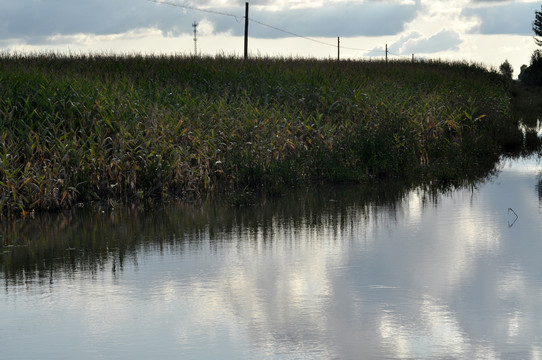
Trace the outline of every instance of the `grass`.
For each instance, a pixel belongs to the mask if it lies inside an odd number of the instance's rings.
[[[501,75],[474,64],[435,62],[373,62],[264,58],[245,61],[227,57],[205,58],[165,56],[44,55],[4,55],[0,57],[0,215],[9,217],[35,211],[69,208],[78,203],[95,200],[118,202],[179,198],[186,200],[200,199],[211,192],[234,194],[260,190],[280,194],[285,188],[319,182],[360,182],[401,178],[409,181],[436,182],[461,181],[467,173],[488,171],[504,149],[518,146],[518,124],[513,119],[508,83]]]

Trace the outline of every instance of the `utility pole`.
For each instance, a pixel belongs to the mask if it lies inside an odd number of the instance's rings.
[[[337,46],[338,50],[337,48],[338,51],[337,56],[337,60],[340,61],[340,37],[338,37],[337,40]]]
[[[193,27],[194,39],[194,57],[196,57],[198,56],[197,49],[197,28],[199,24],[195,21],[194,21],[192,25]]]
[[[385,50],[385,59],[387,65],[388,62],[388,46],[386,43]]]
[[[248,57],[248,30],[249,16],[248,18],[249,12],[249,4],[250,3],[246,2],[245,11],[245,25],[244,44],[244,59],[246,60]]]

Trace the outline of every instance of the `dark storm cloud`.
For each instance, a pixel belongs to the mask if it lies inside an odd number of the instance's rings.
[[[62,0],[0,0],[0,40],[19,39],[27,43],[37,44],[45,42],[48,37],[56,35],[70,35],[82,33],[99,35],[120,34],[134,29],[155,27],[167,34],[191,33],[191,23],[195,20],[207,19],[212,22],[216,33],[230,33],[234,35],[242,35],[244,30],[244,1],[230,2],[227,8],[213,8],[210,0],[198,2],[196,6],[234,15],[237,17],[226,16],[142,0],[90,0],[86,1]],[[404,28],[405,24],[415,18],[420,7],[419,1],[412,5],[397,4],[381,1],[332,3],[319,8],[307,9],[285,9],[278,11],[265,11],[263,5],[272,5],[273,1],[251,1],[250,18],[304,36],[374,36],[399,34]],[[250,28],[250,37],[275,38],[288,36],[290,35],[251,21]],[[185,2],[171,0],[178,4],[189,4]]]
[[[147,1],[119,0],[94,0],[90,1],[56,0],[45,1],[37,0],[0,0],[0,21],[3,25],[0,39],[21,39],[30,43],[38,43],[43,41],[46,37],[54,35],[71,35],[79,33],[88,33],[102,35],[122,33],[136,28],[156,26],[160,24],[159,17],[165,18],[170,23],[172,17],[170,9],[155,8],[154,4]]]
[[[467,18],[476,18],[480,21],[479,25],[471,30],[472,33],[491,34],[505,34],[532,35],[532,22],[534,21],[535,11],[540,9],[540,2],[519,3],[515,2],[489,1],[474,1],[477,3],[498,4],[490,6],[465,8],[460,15]]]
[[[352,3],[332,4],[319,8],[286,10],[278,12],[261,12],[255,11],[252,17],[267,24],[299,34],[306,36],[320,37],[349,36],[371,36],[394,35],[403,31],[406,24],[415,18],[419,9],[419,5],[404,5],[385,2],[368,2],[366,3]],[[273,29],[254,23],[251,27],[251,36],[266,38],[272,38],[286,36]]]

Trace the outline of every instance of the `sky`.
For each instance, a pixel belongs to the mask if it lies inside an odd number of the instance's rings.
[[[532,27],[536,11],[542,9],[542,1],[472,0],[445,1],[441,0],[292,0],[249,0],[249,56],[263,56],[337,58],[337,39],[340,38],[340,58],[345,59],[374,59],[384,57],[387,44],[390,59],[436,59],[475,62],[496,68],[508,59],[517,77],[522,64],[529,64],[531,55],[537,48]],[[143,54],[194,54],[195,43],[199,55],[229,55],[244,56],[245,1],[211,0],[0,0],[0,52],[7,53],[56,52],[77,54],[100,53]],[[193,22],[198,22],[196,43],[194,41]]]

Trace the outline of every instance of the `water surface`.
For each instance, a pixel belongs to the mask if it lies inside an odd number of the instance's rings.
[[[3,224],[0,234],[5,245],[0,252],[0,345],[2,359],[180,358],[185,359],[370,359],[377,358],[542,359],[542,185],[537,158],[503,161],[497,174],[480,183],[459,190],[440,192],[418,189],[408,191],[385,184],[372,190],[353,187],[294,193],[277,200],[266,200],[246,208],[232,208],[213,201],[201,207],[173,206],[149,210],[133,208],[120,209],[82,208],[72,212]]]

